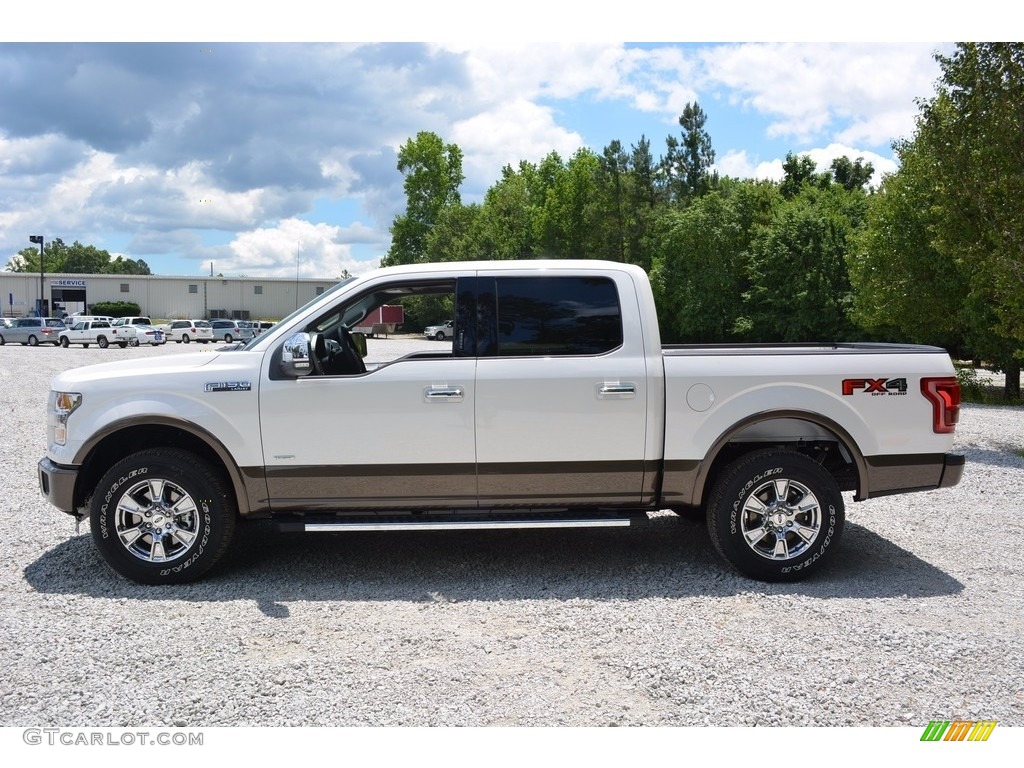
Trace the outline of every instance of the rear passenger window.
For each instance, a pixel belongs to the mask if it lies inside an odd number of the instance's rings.
[[[596,355],[611,351],[622,344],[621,312],[615,285],[611,279],[603,277],[543,277],[513,278],[496,279],[497,301],[497,355],[502,356]]]

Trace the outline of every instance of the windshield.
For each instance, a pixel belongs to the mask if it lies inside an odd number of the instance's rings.
[[[293,312],[289,315],[273,325],[275,328],[287,326],[291,320],[305,312],[306,308],[312,304],[319,301],[323,298],[336,292],[356,279],[355,277],[350,277],[341,281]],[[267,343],[269,339],[273,334],[268,332],[255,336],[239,349],[250,350],[254,350]]]

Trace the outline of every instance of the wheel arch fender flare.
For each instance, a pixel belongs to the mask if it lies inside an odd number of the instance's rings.
[[[143,448],[165,445],[182,448],[208,457],[218,463],[225,474],[234,493],[239,515],[243,517],[255,511],[250,499],[267,499],[266,482],[262,466],[251,471],[241,468],[223,442],[208,430],[193,422],[165,415],[150,415],[145,417],[131,417],[112,421],[87,439],[76,454],[74,463],[81,466],[74,496],[76,505],[82,505],[94,490],[95,485],[109,467],[121,458]]]
[[[864,455],[856,441],[848,431],[835,421],[818,413],[796,409],[778,409],[753,414],[733,424],[715,440],[703,459],[695,462],[674,462],[685,466],[671,475],[666,468],[665,491],[671,491],[672,496],[678,500],[681,496],[683,504],[699,506],[706,500],[711,478],[724,449],[745,431],[756,426],[784,420],[805,422],[828,432],[849,456],[857,475],[858,499],[867,497],[862,495],[868,486],[869,469]],[[689,488],[689,500],[685,497]]]

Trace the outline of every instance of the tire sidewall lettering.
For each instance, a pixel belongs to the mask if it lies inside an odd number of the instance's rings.
[[[103,502],[100,509],[100,532],[103,539],[108,539],[110,535],[109,533],[108,522],[109,517],[108,512],[111,501],[119,489],[127,482],[141,475],[148,473],[148,468],[142,467],[133,469],[113,483],[105,494]]]
[[[781,568],[781,573],[795,573],[809,566],[825,554],[835,532],[837,517],[837,511],[834,505],[829,505],[829,527],[823,540],[822,539],[821,545],[811,557],[799,564]]]
[[[739,530],[739,518],[744,504],[749,497],[749,493],[752,488],[766,479],[782,473],[785,469],[782,467],[778,467],[764,471],[756,475],[743,486],[733,502],[731,512],[729,519],[730,535],[736,535]]]

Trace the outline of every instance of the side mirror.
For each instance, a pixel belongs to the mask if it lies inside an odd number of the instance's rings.
[[[365,358],[368,354],[368,350],[366,336],[364,333],[351,333],[350,335],[355,346],[361,358]]]
[[[310,334],[301,331],[287,339],[283,344],[280,365],[280,372],[286,376],[295,378],[307,376],[312,372],[310,357]]]

